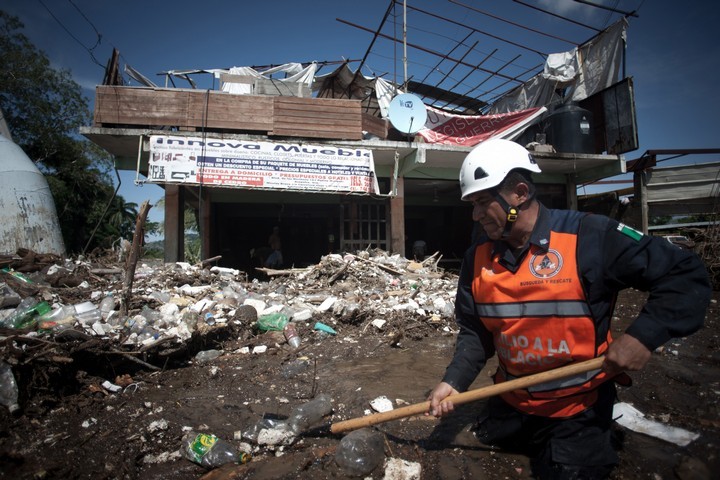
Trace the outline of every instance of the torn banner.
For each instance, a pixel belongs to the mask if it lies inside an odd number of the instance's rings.
[[[427,142],[447,145],[468,146],[473,146],[491,138],[499,138],[512,139],[517,136],[538,117],[546,111],[545,107],[532,108],[524,110],[494,115],[479,115],[475,116],[450,114],[431,107],[427,107],[427,120],[424,128],[417,133]]]

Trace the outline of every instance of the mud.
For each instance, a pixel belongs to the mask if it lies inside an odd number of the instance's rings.
[[[338,335],[327,336],[309,328],[301,328],[302,345],[293,352],[277,333],[223,328],[187,342],[183,347],[134,356],[157,369],[150,369],[91,337],[68,338],[63,349],[48,343],[7,339],[2,346],[3,358],[20,359],[13,367],[20,386],[21,416],[10,416],[5,408],[0,411],[0,477],[19,479],[265,479],[329,479],[350,478],[334,461],[334,453],[342,436],[314,430],[289,445],[271,448],[252,445],[252,460],[244,465],[229,465],[210,471],[181,457],[178,452],[186,429],[209,432],[240,446],[239,436],[265,417],[282,418],[321,392],[331,395],[335,411],[325,424],[365,415],[375,397],[386,395],[396,407],[421,402],[440,378],[452,354],[454,335],[446,323],[420,322],[412,312],[394,314],[383,331],[369,325],[370,317],[338,325]],[[685,448],[616,426],[615,435],[621,462],[612,479],[710,479],[720,470],[720,342],[719,293],[715,291],[704,329],[690,338],[674,340],[654,354],[646,370],[632,374],[634,386],[618,390],[619,400],[630,403],[652,419],[701,434]],[[385,436],[385,457],[420,463],[423,479],[530,479],[529,460],[520,455],[484,447],[468,432],[483,401],[460,406],[454,415],[441,421],[423,415],[373,426]],[[619,334],[638,311],[646,295],[632,289],[620,295],[613,334]],[[213,348],[224,353],[208,363],[193,361],[195,352]],[[472,388],[490,384],[493,362],[479,376]],[[113,394],[100,386],[106,379],[124,386],[121,391]],[[268,345],[265,353],[239,353],[241,347]],[[384,478],[383,463],[365,478]],[[314,320],[332,322],[332,313]]]

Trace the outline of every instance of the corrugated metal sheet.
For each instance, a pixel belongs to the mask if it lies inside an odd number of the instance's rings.
[[[720,190],[720,162],[714,162],[704,164],[672,167],[666,168],[655,168],[649,173],[647,184],[647,195],[648,203],[688,200],[702,198],[718,197]]]

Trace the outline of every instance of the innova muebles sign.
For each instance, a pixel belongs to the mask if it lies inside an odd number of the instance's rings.
[[[235,188],[324,192],[339,192],[380,194],[371,151],[364,149],[265,142],[155,135],[150,137],[150,152],[148,174],[148,181],[152,183],[173,183],[210,185]]]

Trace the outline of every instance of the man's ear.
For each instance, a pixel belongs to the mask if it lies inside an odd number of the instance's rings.
[[[523,182],[518,182],[513,191],[514,195],[515,194],[519,204],[523,203],[529,199],[530,191],[528,184]]]

